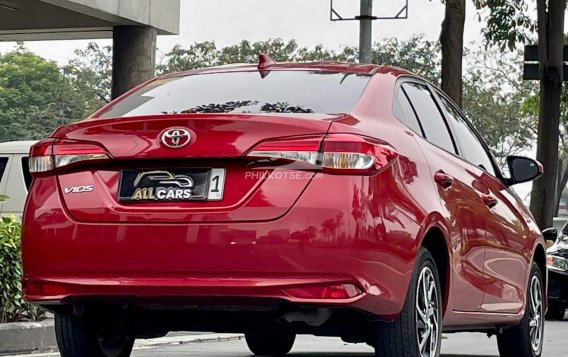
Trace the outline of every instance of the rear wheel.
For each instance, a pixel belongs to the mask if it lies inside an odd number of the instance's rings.
[[[566,306],[551,303],[546,314],[546,319],[551,320],[561,321],[564,319],[566,311]]]
[[[533,263],[531,269],[527,293],[525,314],[519,325],[508,329],[497,336],[499,351],[501,357],[538,357],[542,355],[544,324],[544,286],[541,273],[537,264]]]
[[[276,325],[266,326],[265,328],[245,333],[246,343],[253,354],[260,356],[282,356],[287,354],[292,349],[296,335],[292,332],[286,330],[280,326]]]
[[[439,279],[438,271],[433,258],[428,250],[421,248],[412,277],[406,299],[401,313],[397,319],[391,323],[380,324],[377,333],[377,341],[375,345],[375,356],[380,357],[436,357],[440,355],[442,323],[442,304],[441,285]]]
[[[123,332],[112,329],[97,327],[96,321],[82,317],[78,317],[70,315],[55,315],[55,330],[58,347],[62,357],[126,357],[130,356],[134,342],[134,338],[128,335]]]

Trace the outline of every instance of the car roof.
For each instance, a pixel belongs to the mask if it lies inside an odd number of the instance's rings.
[[[30,147],[38,141],[11,141],[9,142],[0,142],[0,154],[25,154],[29,153]]]
[[[267,71],[317,71],[326,72],[347,73],[372,75],[378,73],[394,73],[397,75],[415,75],[401,68],[391,66],[387,66],[372,64],[365,64],[346,62],[322,61],[320,62],[304,62],[282,63],[275,63],[264,67],[262,70]],[[196,69],[168,74],[164,75],[158,78],[166,78],[191,75],[202,74],[253,71],[259,71],[258,64],[234,64],[212,67]]]

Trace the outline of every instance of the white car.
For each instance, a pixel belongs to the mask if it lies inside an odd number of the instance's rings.
[[[0,203],[0,215],[10,214],[14,214],[20,217],[22,214],[29,186],[31,183],[32,178],[29,172],[28,163],[28,158],[30,147],[37,141],[14,141],[0,143],[0,194],[8,196],[7,200]]]

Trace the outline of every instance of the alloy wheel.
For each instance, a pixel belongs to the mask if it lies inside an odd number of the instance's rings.
[[[529,295],[529,331],[532,350],[536,353],[540,351],[542,347],[542,343],[544,323],[544,312],[543,295],[540,280],[534,275],[531,280]]]
[[[424,267],[420,273],[417,286],[416,297],[416,333],[420,357],[430,357],[435,356],[438,347],[439,331],[439,305],[438,294],[434,274],[429,267]]]

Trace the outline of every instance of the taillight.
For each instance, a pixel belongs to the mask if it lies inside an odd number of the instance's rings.
[[[297,138],[289,140],[283,140],[265,141],[254,148],[247,156],[250,157],[284,159],[292,161],[298,161],[314,165],[317,165],[322,137],[308,137],[304,138]]]
[[[312,169],[320,169],[328,173],[345,174],[374,174],[387,165],[397,157],[396,151],[386,143],[375,139],[349,134],[330,134],[323,139],[319,137],[309,137],[284,140],[267,141],[260,144],[248,153],[248,157],[280,159],[305,163],[313,165]]]
[[[39,174],[48,172],[60,168],[66,167],[78,163],[88,161],[98,161],[111,159],[105,149],[95,144],[69,140],[46,139],[37,143],[31,147],[29,161],[30,174]]]

